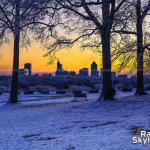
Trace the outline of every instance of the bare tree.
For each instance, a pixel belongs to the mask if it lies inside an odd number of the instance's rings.
[[[9,103],[17,103],[18,101],[18,82],[19,60],[19,52],[20,40],[24,40],[29,38],[29,37],[28,33],[32,31],[30,30],[33,25],[38,22],[38,18],[42,19],[42,12],[44,12],[44,9],[47,4],[47,1],[37,0],[1,0],[0,3],[0,35],[1,43],[3,43],[9,36],[11,37],[12,36],[14,40],[14,48],[13,65],[12,76],[11,91],[9,101]]]
[[[55,51],[56,48],[60,48],[61,47],[59,46],[72,44],[82,39],[84,41],[94,36],[94,40],[90,40],[95,44],[86,43],[85,45],[82,45],[82,47],[97,47],[98,49],[102,48],[102,62],[103,70],[102,68],[103,78],[103,87],[102,94],[100,98],[101,99],[102,98],[106,100],[110,100],[114,99],[114,90],[112,86],[111,69],[111,36],[114,32],[112,31],[114,23],[118,13],[124,5],[126,1],[127,0],[101,0],[103,1],[98,0],[94,1],[78,0],[73,1],[69,0],[55,0],[57,7],[55,9],[63,14],[63,23],[62,23],[65,28],[65,29],[69,30],[69,33],[76,33],[73,35],[79,35],[74,40],[70,40],[73,38],[69,38],[69,35],[64,37],[59,38],[55,35],[53,35],[55,40],[54,44],[51,45],[49,54],[54,51]],[[118,32],[120,31],[115,31]]]
[[[136,16],[137,20],[136,23],[137,39],[137,82],[136,93],[137,95],[141,95],[145,94],[144,87],[144,74],[143,76],[144,64],[143,60],[144,58],[144,53],[145,47],[146,49],[149,45],[149,44],[144,46],[143,29],[143,23],[145,18],[149,12],[150,10],[150,1],[147,2],[144,7],[142,11],[142,4],[141,0],[137,0],[136,5]]]
[[[147,16],[149,15],[150,9],[150,2],[149,0],[145,1],[139,0],[137,0],[133,1],[128,1],[129,4],[130,2],[129,8],[126,10],[127,14],[132,12],[132,15],[129,15],[129,19],[128,17],[126,21],[127,22],[124,26],[126,31],[128,30],[128,36],[124,31],[124,28],[120,29],[118,33],[122,34],[126,34],[127,35],[121,35],[121,43],[117,45],[124,45],[121,47],[118,46],[118,50],[114,51],[113,55],[115,56],[115,61],[118,57],[122,56],[120,57],[124,56],[123,59],[121,66],[121,69],[125,67],[128,63],[131,63],[131,61],[135,60],[136,62],[137,68],[136,66],[137,74],[137,82],[136,93],[137,95],[141,95],[146,94],[144,88],[144,61],[149,62],[146,60],[150,57],[148,57],[150,45],[149,40],[150,34],[147,23],[148,23],[148,19]],[[146,53],[147,54],[145,58],[144,57],[144,53]],[[132,7],[132,11],[131,9]],[[136,52],[136,56],[135,54]]]

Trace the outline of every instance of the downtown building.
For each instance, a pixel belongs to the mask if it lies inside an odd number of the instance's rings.
[[[57,64],[57,69],[55,73],[55,76],[75,76],[76,74],[76,72],[72,71],[68,72],[70,71],[65,71],[63,68],[63,66],[58,59]]]
[[[19,69],[19,76],[31,76],[32,74],[32,64],[28,63],[26,63],[25,62],[24,67],[25,68]]]
[[[95,61],[93,61],[93,63],[91,65],[91,77],[99,77],[99,72],[97,68],[97,65]]]

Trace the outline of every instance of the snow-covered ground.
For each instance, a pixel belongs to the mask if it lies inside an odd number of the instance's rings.
[[[71,97],[73,95],[71,93],[65,94],[42,94],[38,93],[32,94],[25,94],[21,93],[23,94],[19,94],[19,101],[34,101],[38,100],[36,101],[41,100],[54,99],[67,97]],[[0,103],[3,103],[8,101],[9,97],[10,94],[8,93],[2,93],[4,94],[0,95]]]
[[[55,93],[49,94],[42,94],[38,93],[32,94],[25,94],[21,93],[20,95],[19,93],[19,102],[33,101],[46,100],[51,100],[55,99],[56,102],[57,100],[61,102],[62,102],[62,97],[63,99],[66,98],[70,101],[72,100],[73,94],[69,93],[63,94],[53,94]],[[116,97],[118,98],[121,97],[129,96],[134,94],[134,91],[130,92],[123,92],[117,91]],[[10,94],[8,93],[2,93],[4,94],[0,95],[0,103],[6,103],[8,101],[9,97]],[[91,98],[95,100],[97,99],[95,98],[98,98],[100,94],[89,94],[87,95],[91,97],[88,98],[91,99]],[[96,95],[96,97],[92,97],[95,95]],[[93,96],[90,96],[91,95]]]
[[[88,97],[89,101],[83,102],[71,102],[74,97],[68,97],[52,99],[41,100],[33,101],[21,101],[19,104],[10,106],[8,105],[3,105],[2,97],[0,97],[1,102],[0,111],[0,150],[149,150],[150,148],[148,145],[138,145],[132,144],[132,139],[134,135],[134,130],[141,127],[147,130],[150,126],[150,95],[140,97],[134,96],[130,96],[122,97],[118,96],[118,100],[114,101],[101,101],[97,102],[98,94],[89,94]]]

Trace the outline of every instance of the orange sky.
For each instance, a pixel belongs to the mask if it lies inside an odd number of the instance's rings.
[[[87,50],[81,51],[79,47],[75,46],[74,47],[67,49],[60,50],[57,54],[57,58],[59,58],[61,63],[63,64],[63,68],[66,70],[73,70],[77,72],[81,68],[86,67],[90,68],[90,64],[91,64],[93,60],[97,62],[99,69],[101,68],[100,63],[100,57],[98,53],[94,53],[93,51]],[[56,68],[56,61],[55,63],[51,65],[47,65],[48,60],[49,59],[42,56],[46,53],[45,52],[42,47],[39,43],[32,43],[31,47],[27,49],[23,48],[20,48],[20,68],[22,68],[25,62],[26,63],[32,63],[33,72],[36,73],[38,72],[41,73],[55,72]],[[0,67],[0,74],[6,74],[11,73],[13,52],[13,44],[11,43],[9,44],[4,44],[4,45],[0,47],[0,62],[1,60]]]

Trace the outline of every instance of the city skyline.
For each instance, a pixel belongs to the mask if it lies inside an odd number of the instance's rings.
[[[61,75],[65,76],[68,75],[66,76],[70,75],[73,76],[78,74],[80,76],[86,76],[84,77],[88,76],[92,76],[95,77],[93,76],[98,77],[100,75],[100,71],[101,69],[97,67],[97,63],[94,61],[93,60],[90,66],[90,68],[84,67],[85,68],[80,68],[78,72],[78,73],[73,70],[69,71],[65,70],[63,67],[63,65],[60,61],[59,59],[57,62],[57,66],[55,74],[55,76],[63,76]]]
[[[79,72],[79,69],[85,67],[90,68],[90,65],[93,60],[95,60],[99,67],[100,68],[101,67],[100,62],[100,57],[99,53],[95,53],[91,50],[86,50],[82,51],[78,46],[74,46],[74,47],[67,49],[63,49],[56,53],[57,58],[53,64],[48,65],[48,58],[43,57],[43,56],[46,52],[46,50],[43,50],[42,46],[38,43],[33,43],[30,48],[26,49],[25,48],[21,48],[20,53],[20,68],[23,68],[24,64],[27,63],[31,63],[33,68],[33,73],[50,73],[48,72],[54,73],[56,69],[56,63],[58,59],[60,59],[64,66],[65,70],[70,71],[72,70],[76,72]],[[0,50],[1,48],[0,54],[1,58],[0,70],[0,74],[11,74],[12,62],[13,51],[11,47],[12,43],[10,41],[10,44],[6,44],[2,46],[1,46]],[[35,54],[36,52],[36,56]],[[86,61],[86,65],[85,63]]]
[[[53,64],[48,65],[48,58],[43,57],[43,56],[46,52],[40,44],[41,43],[36,43],[34,41],[28,49],[22,48],[21,47],[20,54],[20,69],[23,68],[24,64],[26,63],[30,63],[32,64],[33,72],[34,74],[38,73],[40,74],[49,73],[53,73],[54,75],[56,68],[56,63],[58,59],[61,60],[66,71],[74,71],[77,73],[79,73],[79,69],[82,68],[86,68],[90,69],[90,66],[93,60],[97,63],[99,69],[100,67],[101,69],[101,57],[99,53],[94,52],[91,50],[82,50],[76,45],[70,48],[61,50],[56,54],[57,58],[54,62]],[[0,75],[10,75],[12,72],[12,67],[13,49],[10,47],[12,46],[12,42],[8,43],[10,44],[4,44],[4,45],[0,47],[0,61],[1,59],[0,68]],[[117,70],[117,61],[116,63],[112,65],[112,70],[115,71]],[[123,73],[128,73],[128,71],[124,70]],[[36,52],[36,56],[35,54]],[[86,61],[86,65],[85,63]]]
[[[54,73],[52,74],[50,71],[49,73],[53,75],[58,76],[62,75],[64,76],[68,75],[75,76],[73,75],[86,76],[91,76],[96,77],[100,76],[101,68],[100,70],[97,66],[97,63],[94,61],[91,63],[90,68],[80,68],[78,72],[73,71],[75,70],[69,70],[71,71],[66,70],[63,68],[63,64],[62,64],[59,59],[56,64],[56,69]],[[22,75],[29,76],[33,74],[33,75],[36,74],[32,72],[32,64],[27,62],[23,65],[25,66],[21,68],[19,68],[19,75],[22,76]]]

